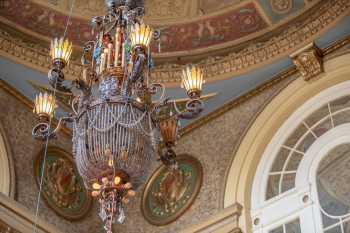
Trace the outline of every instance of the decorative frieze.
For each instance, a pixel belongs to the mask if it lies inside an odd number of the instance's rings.
[[[311,43],[301,49],[290,55],[292,59],[298,70],[306,81],[307,81],[318,75],[323,72],[323,66],[322,53],[320,49],[313,43]]]
[[[333,26],[335,22],[339,20],[346,15],[350,7],[350,0],[326,0],[319,4],[318,10],[311,13],[307,18],[295,20],[281,32],[262,41],[254,41],[239,51],[231,53],[225,56],[215,57],[210,57],[198,63],[205,70],[206,80],[213,81],[220,79],[229,78],[240,73],[249,71],[264,63],[285,55],[291,52],[297,47],[314,40],[324,30]],[[16,61],[34,68],[41,71],[46,72],[50,66],[50,60],[47,49],[39,46],[27,43],[0,29],[0,54]],[[181,80],[181,71],[184,66],[177,64],[165,64],[156,67],[152,72],[152,76],[153,82],[179,84]],[[82,68],[78,60],[71,62],[66,70],[66,77],[73,79],[79,77],[82,73]]]

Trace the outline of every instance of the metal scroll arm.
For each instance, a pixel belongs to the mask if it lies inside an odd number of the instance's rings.
[[[64,86],[63,81],[65,80],[64,78],[64,74],[62,70],[58,68],[53,68],[49,70],[48,75],[49,83],[52,87],[57,89],[58,90],[62,92],[70,92],[70,89]]]
[[[168,98],[163,101],[163,103],[157,108],[161,108],[166,106],[170,107],[172,106],[175,111],[175,113],[172,112],[173,115],[177,115],[178,118],[185,119],[192,119],[198,117],[203,110],[204,108],[204,103],[199,99],[192,99],[188,100],[185,106],[185,108],[184,110],[180,110],[175,100],[169,100],[169,98]]]
[[[71,116],[66,116],[68,117],[64,117],[60,118],[58,123],[55,129],[51,130],[51,128],[49,122],[41,122],[39,123],[33,128],[32,133],[33,137],[36,139],[44,141],[48,139],[50,139],[55,138],[57,134],[62,127],[62,125],[66,122],[71,122],[75,119]]]

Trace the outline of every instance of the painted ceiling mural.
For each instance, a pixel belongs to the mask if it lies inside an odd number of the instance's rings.
[[[321,0],[201,0],[146,0],[147,19],[153,26],[161,30],[160,51],[157,44],[153,45],[155,53],[171,54],[185,52],[191,50],[205,50],[209,47],[222,46],[238,40],[241,41],[248,40],[280,23],[287,22],[313,6]],[[20,30],[32,35],[48,39],[63,34],[64,27],[72,0],[3,0],[0,10],[0,16],[5,23],[18,25]],[[89,20],[93,15],[102,15],[104,10],[104,0],[76,0],[74,8],[74,16],[69,29],[69,37],[76,45],[80,45],[91,38],[91,32]]]

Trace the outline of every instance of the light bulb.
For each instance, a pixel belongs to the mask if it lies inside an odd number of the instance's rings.
[[[51,52],[50,50],[52,60],[55,61],[61,61],[65,65],[68,63],[72,52],[72,43],[70,42],[66,39],[65,41],[63,37],[61,38],[56,38],[51,41]]]
[[[128,204],[130,201],[128,198],[124,197],[123,197],[122,201],[124,204]]]
[[[108,185],[108,178],[107,177],[103,177],[102,179],[102,183],[106,185],[107,183]]]
[[[100,192],[98,191],[92,191],[91,195],[94,197],[96,197],[100,195]]]
[[[132,188],[132,184],[129,182],[125,184],[124,187],[125,189],[129,189]]]
[[[98,190],[102,189],[101,188],[101,185],[97,183],[95,183],[92,185],[93,189]]]
[[[121,178],[118,176],[116,176],[114,180],[115,185],[119,185],[121,181]]]
[[[114,164],[113,159],[109,159],[108,164],[109,167],[113,167]]]
[[[136,23],[132,28],[132,31],[130,35],[131,45],[133,49],[135,46],[139,46],[148,47],[152,38],[153,34],[153,31],[150,26],[144,24],[140,24]]]
[[[186,89],[187,93],[190,98],[199,98],[201,94],[204,81],[203,76],[203,72],[200,68],[193,66],[188,66],[181,72],[183,72],[182,77],[182,81],[181,86]]]
[[[137,193],[133,190],[128,190],[127,195],[131,197],[134,197],[136,194]]]

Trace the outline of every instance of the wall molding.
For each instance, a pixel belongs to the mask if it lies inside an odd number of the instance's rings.
[[[213,216],[209,218],[182,231],[179,233],[214,233],[212,232],[219,233],[242,233],[242,232],[239,227],[239,219],[241,215],[242,207],[239,203],[236,203],[231,206],[221,211]]]
[[[0,193],[0,229],[4,228],[9,231],[5,233],[33,233],[33,226],[35,217],[32,213],[17,202],[5,196],[4,194]],[[38,233],[63,233],[59,229],[43,220],[38,217],[37,225]]]
[[[320,92],[330,87],[349,79],[350,69],[349,70],[350,52],[333,59],[327,60],[324,64],[325,71],[312,81],[306,82],[303,78],[299,78],[291,83],[267,104],[267,106],[258,115],[242,137],[241,141],[237,148],[232,153],[232,162],[227,174],[226,181],[226,187],[224,197],[224,208],[228,207],[234,203],[238,202],[243,205],[242,216],[240,219],[240,226],[245,233],[250,233],[252,229],[251,208],[251,200],[253,180],[261,157],[267,146],[277,131],[290,115],[301,105]]]

